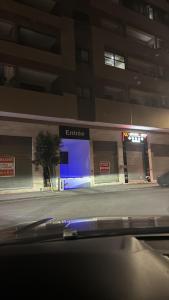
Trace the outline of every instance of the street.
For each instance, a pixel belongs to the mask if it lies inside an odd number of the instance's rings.
[[[0,195],[0,228],[5,228],[22,223],[34,221],[48,217],[56,217],[58,220],[63,219],[87,217],[100,216],[111,216],[152,215],[169,215],[169,188],[161,188],[155,185],[146,185],[122,185],[95,187],[90,189],[78,190],[73,190],[61,192],[48,192],[40,194],[40,193],[33,195],[28,194],[15,196],[11,195],[7,196]]]

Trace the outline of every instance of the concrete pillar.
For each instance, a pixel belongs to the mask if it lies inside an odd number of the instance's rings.
[[[118,141],[117,144],[118,158],[118,162],[119,178],[119,182],[121,183],[125,183],[124,167],[123,151],[123,145],[122,141]]]
[[[90,167],[91,173],[91,187],[94,186],[95,182],[94,181],[94,158],[93,147],[93,143],[94,142],[90,141],[90,165],[91,169]]]
[[[149,141],[147,141],[148,147],[148,155],[149,161],[150,175],[151,182],[155,181],[154,180],[153,169],[152,156],[151,145]]]
[[[43,171],[41,166],[36,167],[35,164],[32,164],[32,168],[33,182],[33,189],[35,190],[39,190],[43,189],[44,185],[43,180]],[[35,158],[34,153],[35,153],[35,149],[36,137],[33,137],[32,140],[32,160],[36,159]]]
[[[59,181],[60,177],[60,165],[59,163],[56,167],[56,189],[59,190],[60,189],[60,185]]]

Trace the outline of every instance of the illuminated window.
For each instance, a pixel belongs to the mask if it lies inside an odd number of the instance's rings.
[[[113,54],[115,53],[105,51],[104,56],[106,66],[107,65],[122,69],[125,69],[125,59],[124,57],[117,54]]]

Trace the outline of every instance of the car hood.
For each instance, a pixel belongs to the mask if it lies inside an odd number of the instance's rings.
[[[119,216],[115,217],[97,217],[74,219],[69,219],[59,220],[50,217],[45,219],[40,220],[36,220],[33,222],[24,223],[20,224],[0,230],[0,242],[15,240],[19,240],[25,238],[35,238],[45,236],[54,236],[60,238],[66,237],[67,238],[71,238],[78,234],[82,234],[82,235],[94,233],[95,234],[101,234],[103,235],[108,233],[111,234],[117,233],[122,234],[129,234],[138,230],[139,233],[144,232],[145,234],[145,230],[152,229],[158,230],[165,228],[165,232],[169,233],[169,216],[129,216],[125,217]]]

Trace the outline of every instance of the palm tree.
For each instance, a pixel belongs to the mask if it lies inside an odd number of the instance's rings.
[[[55,185],[53,180],[56,176],[56,165],[58,165],[60,158],[60,152],[61,142],[60,138],[56,135],[53,135],[47,131],[46,133],[42,132],[39,133],[36,138],[35,155],[35,160],[32,162],[37,166],[41,165],[43,169],[44,186],[47,187],[49,184],[52,189],[53,189]]]

